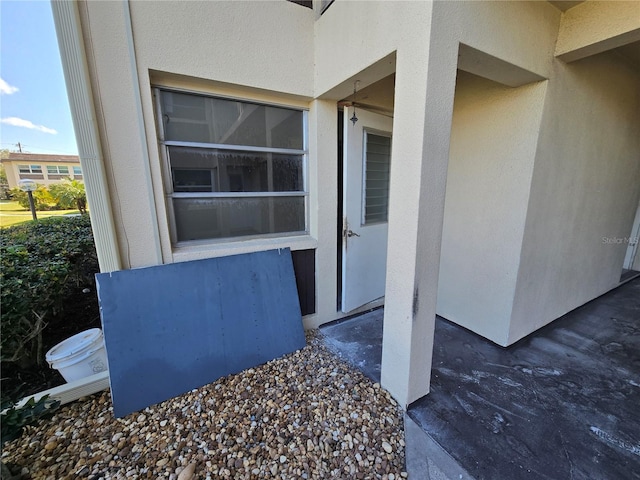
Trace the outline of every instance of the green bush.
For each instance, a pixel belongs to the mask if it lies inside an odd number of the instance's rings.
[[[17,406],[14,402],[8,401],[2,402],[2,412],[0,415],[1,437],[0,444],[4,445],[5,442],[13,440],[19,437],[22,433],[25,426],[35,424],[41,419],[50,418],[60,405],[60,401],[51,399],[46,394],[36,402],[33,396],[22,406]]]
[[[50,210],[54,208],[56,204],[56,202],[47,188],[43,185],[38,184],[37,189],[32,193],[36,210],[42,211],[46,210]],[[9,192],[12,199],[18,202],[24,209],[30,209],[30,206],[27,192],[22,191],[19,187],[14,187]]]
[[[0,199],[5,200],[10,200],[10,190],[8,185],[8,181],[5,168],[3,164],[0,164]],[[8,151],[6,154],[2,153],[2,158],[8,157]]]
[[[77,209],[82,213],[86,213],[86,207],[87,203],[86,198],[85,187],[83,183],[75,179],[68,178],[62,183],[53,184],[48,187],[38,184],[37,188],[33,193],[33,197],[36,210],[40,211],[51,210],[62,210]],[[16,186],[8,192],[8,196],[19,203],[24,209],[30,209],[28,194]]]
[[[49,319],[62,309],[66,298],[80,285],[93,282],[93,276],[99,269],[88,215],[75,217],[56,217],[0,229],[0,284],[2,288],[0,294],[2,335],[0,339],[0,356],[2,361],[16,362],[21,366],[43,363],[42,334]]]
[[[8,400],[3,400],[0,406],[2,410],[0,417],[1,437],[0,446],[4,446],[6,442],[13,440],[21,436],[26,426],[37,424],[39,420],[50,418],[60,406],[60,401],[51,399],[46,394],[36,402],[33,396],[23,406],[17,406],[15,402]],[[9,467],[2,462],[0,462],[1,471],[0,476],[0,480],[22,479],[22,475],[13,472]]]

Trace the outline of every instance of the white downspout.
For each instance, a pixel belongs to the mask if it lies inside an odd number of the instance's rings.
[[[96,117],[78,10],[76,2],[71,0],[52,0],[51,4],[66,85],[86,191],[100,271],[105,272],[120,270],[121,264],[102,153],[97,127]]]

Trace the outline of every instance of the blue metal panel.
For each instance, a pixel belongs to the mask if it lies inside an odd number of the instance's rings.
[[[249,368],[304,347],[305,340],[293,268],[289,249],[276,250],[101,274],[97,275],[98,294],[110,373],[111,392],[115,416],[120,417],[209,383],[223,376]]]

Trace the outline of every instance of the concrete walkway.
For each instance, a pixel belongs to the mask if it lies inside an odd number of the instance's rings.
[[[503,348],[439,317],[436,324],[431,393],[410,406],[405,424],[407,448],[407,470],[413,479],[584,479],[640,479],[640,293],[640,279],[636,279],[568,314],[510,347]],[[380,377],[383,310],[376,310],[362,316],[321,327],[327,346],[377,382]]]

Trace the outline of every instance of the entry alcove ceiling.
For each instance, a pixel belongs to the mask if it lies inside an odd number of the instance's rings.
[[[621,46],[611,50],[616,53],[624,59],[633,68],[640,71],[640,41]]]
[[[585,0],[549,0],[549,4],[550,3],[563,12],[564,12],[577,5],[581,3]]]
[[[340,101],[339,105],[349,105],[355,103],[356,108],[360,108],[383,114],[392,116],[394,109],[395,72],[367,86],[361,90],[358,90],[355,95],[353,93]]]

